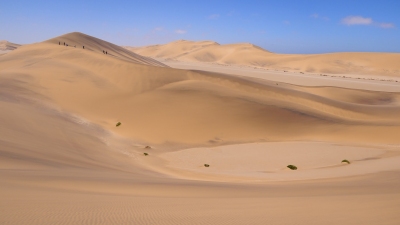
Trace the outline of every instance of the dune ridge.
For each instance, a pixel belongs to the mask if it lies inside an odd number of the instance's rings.
[[[130,48],[132,47],[125,47],[128,49],[139,54],[150,57],[190,62],[201,62],[214,63],[226,65],[237,65],[261,68],[292,71],[298,71],[316,73],[345,74],[368,74],[400,77],[400,67],[398,63],[400,57],[400,53],[382,53],[360,52],[347,52],[316,54],[281,54],[273,53],[249,43],[244,43],[221,45],[213,42],[203,45],[203,42],[187,41],[177,41],[162,45],[149,46]]]
[[[50,39],[42,43],[47,43],[64,45],[64,43],[70,47],[84,48],[91,51],[99,53],[103,53],[103,51],[107,51],[107,54],[118,58],[136,63],[140,63],[148,65],[161,66],[167,66],[161,63],[156,60],[138,55],[119,46],[88,35],[78,32],[71,33]]]

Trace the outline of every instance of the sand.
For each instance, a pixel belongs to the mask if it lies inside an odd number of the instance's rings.
[[[260,81],[260,79],[279,82],[287,83],[301,86],[316,87],[326,86],[333,87],[342,87],[352,89],[367,90],[385,92],[399,92],[400,84],[400,78],[393,77],[376,74],[369,75],[361,74],[345,74],[315,73],[291,71],[255,67],[238,65],[226,65],[213,63],[197,62],[189,62],[173,60],[169,60],[161,58],[154,58],[157,60],[173,68],[189,70],[198,70],[235,75],[246,79],[253,78]]]
[[[226,74],[219,72],[176,69],[165,63],[129,52],[125,49],[102,40],[79,33],[71,33],[42,42],[20,47],[0,57],[0,198],[0,224],[293,224],[398,224],[400,205],[399,155],[400,151],[400,90],[381,90],[377,80],[371,80],[367,86],[361,80],[344,87],[350,79],[344,79],[333,86],[320,85],[310,78],[309,85],[296,84],[287,76],[278,81],[241,74]],[[295,172],[286,168],[289,163],[299,167]],[[351,164],[340,163],[347,158]]]
[[[234,180],[242,179],[263,181],[268,180],[278,180],[282,181],[316,179],[361,175],[383,171],[400,170],[400,165],[398,164],[400,153],[400,148],[393,147],[384,149],[380,146],[347,146],[323,142],[271,142],[269,143],[257,143],[221,146],[212,148],[198,148],[186,149],[174,152],[164,153],[161,157],[166,160],[167,166],[178,171],[185,170],[194,173],[206,174],[211,176],[215,175],[215,180],[218,180],[230,178]],[[294,165],[298,168],[295,174],[287,168],[287,165]],[[345,159],[351,164],[341,162]],[[204,167],[205,163],[209,165],[209,169]],[[190,176],[185,177],[190,179]]]
[[[21,45],[9,42],[5,40],[1,40],[3,41],[0,41],[0,51],[8,51],[6,50],[10,51],[14,50],[21,46]]]
[[[189,62],[202,62],[215,63],[225,65],[236,65],[284,71],[298,72],[340,74],[375,75],[394,77],[400,77],[400,66],[398,62],[400,59],[400,53],[379,53],[357,52],[347,52],[320,54],[281,54],[273,53],[249,43],[242,43],[222,45],[215,42],[207,41],[194,42],[194,41],[181,40],[162,45],[158,45],[139,47],[134,48],[130,47],[124,47],[139,54],[155,58],[159,58]]]

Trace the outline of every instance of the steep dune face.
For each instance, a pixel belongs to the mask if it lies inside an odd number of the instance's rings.
[[[396,136],[400,121],[399,97],[397,93],[360,92],[348,90],[339,98],[332,97],[332,92],[323,88],[318,91],[307,88],[272,82],[261,83],[227,75],[197,71],[187,71],[148,65],[153,61],[141,61],[129,55],[110,44],[106,44],[82,34],[70,34],[36,44],[23,46],[1,58],[0,63],[0,79],[11,97],[14,89],[19,92],[35,94],[38,101],[48,102],[68,112],[79,115],[106,129],[139,141],[154,144],[177,143],[191,145],[202,145],[273,140],[300,140],[307,139],[379,142],[399,142]],[[378,99],[384,98],[393,100],[376,104],[361,101],[364,96],[374,96]],[[111,55],[102,54],[102,48],[107,48]],[[64,47],[63,41],[77,47]],[[115,128],[116,122],[122,122],[122,126]],[[79,48],[78,44],[85,45],[85,49]],[[58,46],[58,39],[63,44]],[[376,130],[383,131],[376,135]],[[340,88],[334,92],[341,92]],[[356,96],[353,100],[349,96]]]
[[[396,62],[400,62],[400,54],[396,53],[363,53],[359,52],[319,54],[312,54],[308,55],[300,54],[277,54],[269,52],[257,46],[250,44],[231,44],[227,45],[211,44],[202,45],[202,42],[178,41],[163,45],[149,46],[138,48],[127,48],[132,51],[145,56],[157,58],[161,58],[192,62],[206,62],[230,65],[252,66],[281,70],[301,71],[305,72],[318,73],[349,74],[370,74],[390,76],[400,76],[400,65]]]

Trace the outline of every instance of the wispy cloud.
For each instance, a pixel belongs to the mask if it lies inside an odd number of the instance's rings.
[[[360,16],[348,16],[344,18],[343,18],[341,22],[346,25],[350,25],[348,26],[355,25],[369,25],[373,23],[373,22],[372,18],[367,18]]]
[[[349,25],[347,26],[358,25],[371,25],[376,26],[381,28],[390,29],[388,28],[393,28],[396,26],[392,23],[387,23],[377,22],[372,19],[373,18],[368,18],[360,16],[349,16],[347,17],[346,17],[341,20],[342,24]]]
[[[313,13],[315,14],[310,15],[310,17],[316,19],[329,20],[329,18],[325,16],[322,16],[317,13]]]
[[[282,23],[286,25],[290,25],[291,24],[290,21],[284,20],[286,21],[282,21]]]
[[[175,30],[175,33],[180,34],[184,34],[188,32],[186,30],[178,29],[179,30]]]
[[[393,28],[396,26],[392,23],[379,23],[378,25],[379,27],[388,29],[389,28]]]
[[[211,19],[217,19],[221,16],[218,14],[213,14],[211,15],[210,15],[206,18]]]

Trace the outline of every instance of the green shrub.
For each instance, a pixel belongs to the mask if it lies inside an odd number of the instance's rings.
[[[294,165],[288,165],[287,167],[292,170],[297,170],[297,167]]]
[[[121,122],[118,122],[116,125],[116,127],[120,126],[121,124]]]
[[[146,156],[149,154],[147,153],[142,153]]]
[[[350,162],[346,159],[345,159],[341,161],[343,162],[341,163],[346,163],[350,164]]]
[[[205,167],[209,167],[209,164],[204,164]]]

